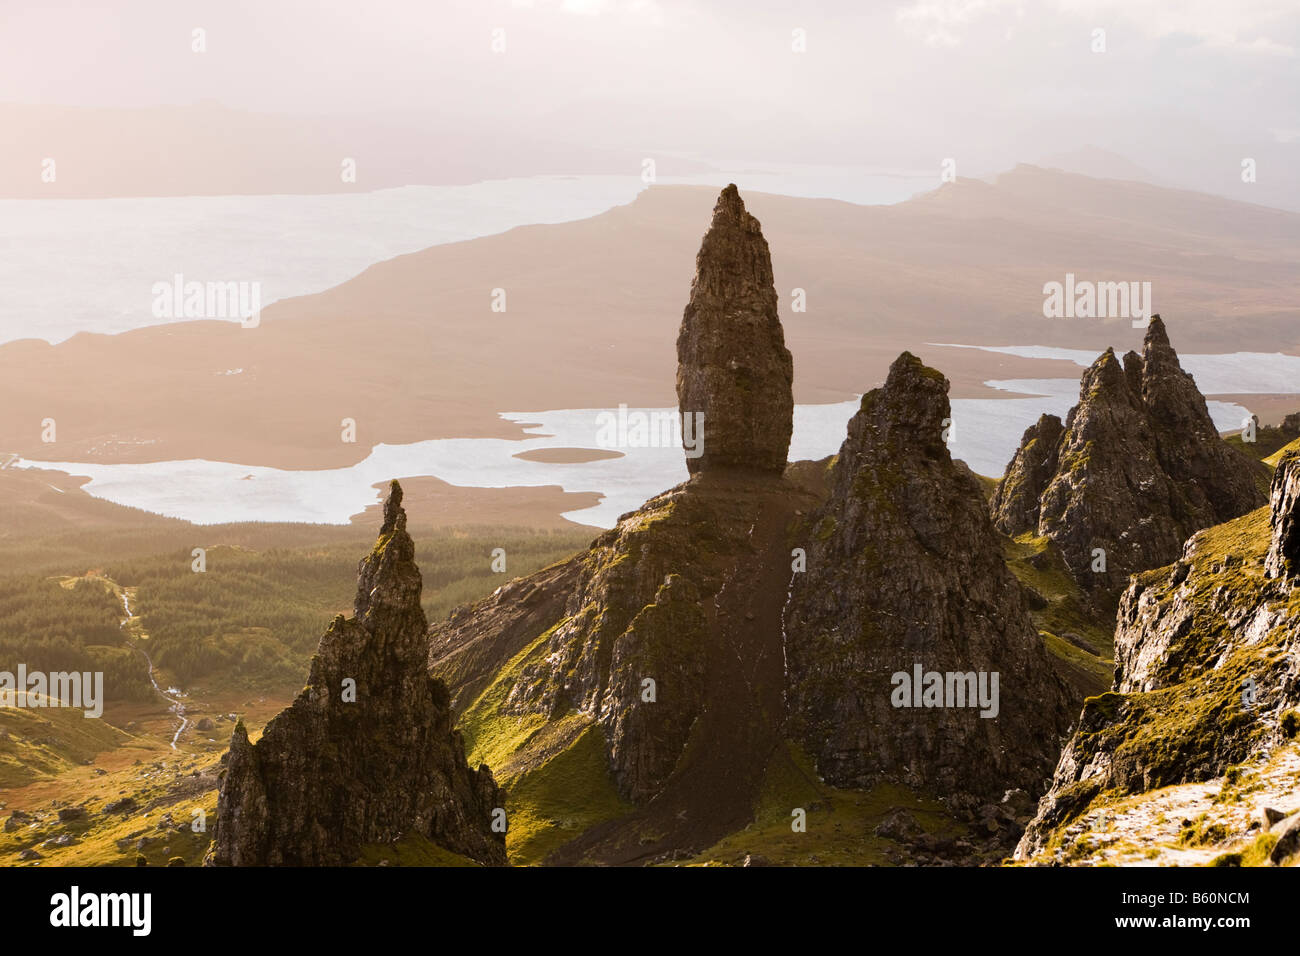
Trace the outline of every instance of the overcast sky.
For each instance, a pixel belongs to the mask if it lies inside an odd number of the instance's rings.
[[[97,5],[78,0],[0,0],[0,101],[105,106],[142,106],[210,100],[250,110],[304,113],[436,113],[455,123],[500,127],[504,141],[520,128],[591,146],[682,151],[710,157],[913,166],[953,155],[976,167],[997,167],[1095,143],[1158,172],[1184,155],[1216,165],[1222,152],[1287,150],[1300,139],[1300,5],[1293,0],[902,0],[844,0],[803,4],[765,0],[366,0],[360,3],[324,3],[319,0],[125,0]],[[193,28],[206,30],[206,53],[191,52]],[[795,29],[806,31],[806,53],[793,51]],[[505,52],[493,52],[493,30],[504,29]],[[1104,30],[1105,52],[1093,52],[1095,30]]]

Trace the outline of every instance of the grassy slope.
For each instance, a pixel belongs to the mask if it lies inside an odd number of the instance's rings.
[[[37,708],[0,708],[0,790],[7,791],[40,780],[47,780],[84,764],[102,752],[133,746],[133,737],[104,720],[87,719],[80,710],[58,707]]]
[[[1288,444],[1283,446],[1263,460],[1267,464],[1274,468],[1279,464],[1283,456],[1292,451],[1300,451],[1300,439],[1296,439]]]
[[[1113,621],[1102,619],[1093,609],[1067,571],[1063,562],[1049,538],[1023,534],[1013,540],[1007,539],[1004,546],[1007,563],[1020,582],[1036,592],[1047,602],[1044,608],[1031,608],[1031,616],[1061,672],[1083,696],[1099,693],[1110,687],[1113,676]],[[1066,634],[1074,635],[1095,650],[1094,654],[1067,639]]]
[[[1049,840],[1049,854],[1063,848],[1068,856],[1089,853],[1090,847],[1072,847],[1067,833],[1072,821],[1091,813],[1128,806],[1158,794],[1159,789],[1185,779],[1189,762],[1204,770],[1224,761],[1239,760],[1271,734],[1271,725],[1242,706],[1241,691],[1244,679],[1260,677],[1279,667],[1281,643],[1286,640],[1286,627],[1278,626],[1248,643],[1230,639],[1230,626],[1224,613],[1196,614],[1178,644],[1179,654],[1191,661],[1215,659],[1215,667],[1204,668],[1184,682],[1152,691],[1126,694],[1108,693],[1086,699],[1081,720],[1088,733],[1080,732],[1075,743],[1083,759],[1104,750],[1115,765],[1140,764],[1153,786],[1147,792],[1102,791],[1096,778],[1080,781],[1060,793],[1060,802],[1070,809]],[[1202,607],[1226,607],[1225,603],[1254,602],[1262,584],[1261,559],[1269,544],[1269,508],[1262,509],[1200,533],[1192,558],[1193,602]],[[1141,575],[1151,589],[1164,588],[1171,570],[1164,567]],[[1297,591],[1288,603],[1288,618],[1300,617],[1300,595]],[[1162,601],[1172,600],[1172,591],[1163,591]],[[1224,750],[1223,741],[1232,739],[1232,746]]]
[[[694,865],[741,865],[748,854],[761,857],[771,864],[795,866],[820,865],[841,866],[888,865],[894,842],[873,832],[892,810],[906,808],[925,832],[944,837],[960,837],[966,833],[965,825],[955,822],[941,804],[894,785],[881,785],[865,791],[839,789],[822,783],[816,776],[811,759],[791,743],[777,751],[769,763],[753,823],[741,831],[728,836],[687,862]],[[802,833],[794,831],[795,809],[804,809],[806,828]]]

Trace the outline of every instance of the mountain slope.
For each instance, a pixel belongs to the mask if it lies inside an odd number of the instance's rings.
[[[1062,753],[1051,788],[1016,852],[1021,859],[1069,856],[1073,821],[1091,809],[1168,786],[1217,778],[1241,762],[1265,759],[1297,733],[1300,692],[1300,595],[1295,535],[1300,487],[1300,455],[1284,457],[1273,478],[1270,506],[1191,536],[1175,564],[1134,576],[1120,602],[1116,639],[1116,678],[1112,692],[1086,700],[1077,733]]]

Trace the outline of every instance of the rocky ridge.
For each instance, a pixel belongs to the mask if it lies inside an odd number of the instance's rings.
[[[748,826],[770,768],[785,761],[792,726],[830,782],[853,787],[890,779],[923,788],[965,808],[988,805],[992,831],[1020,821],[1027,807],[989,805],[1020,783],[1041,793],[1069,718],[1065,688],[1056,678],[1005,563],[975,476],[950,458],[939,434],[948,411],[947,380],[908,354],[899,359],[886,387],[866,397],[836,465],[786,464],[793,401],[790,363],[777,318],[769,250],[733,186],[723,191],[701,247],[678,341],[680,412],[705,411],[704,454],[693,462],[689,481],[646,502],[570,561],[505,586],[495,596],[455,612],[430,630],[430,669],[449,683],[473,752],[497,754],[506,782],[525,781],[598,727],[604,775],[633,810],[571,837],[547,861],[627,863],[677,858]],[[909,729],[896,744],[900,717],[889,705],[889,676],[919,649],[945,670],[999,670],[1007,682],[998,717],[922,710],[904,717]],[[856,707],[853,679],[823,628],[826,613],[849,613],[863,632],[848,636],[860,653],[851,660],[885,682],[884,693]],[[852,557],[864,552],[900,556],[897,574]],[[875,613],[898,613],[899,620],[867,635],[866,623]],[[874,480],[880,501],[864,507],[858,491]],[[834,487],[814,522],[807,517],[826,495],[827,477]]]

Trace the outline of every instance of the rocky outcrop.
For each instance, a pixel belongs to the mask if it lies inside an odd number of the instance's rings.
[[[352,862],[366,844],[388,844],[410,836],[423,837],[444,848],[486,864],[505,863],[504,832],[493,832],[493,814],[503,799],[487,768],[469,769],[459,735],[452,730],[450,700],[444,683],[427,675],[427,623],[419,602],[422,586],[397,482],[393,482],[378,542],[360,564],[354,618],[337,617],[328,628],[313,659],[308,684],[291,705],[269,723],[257,744],[251,743],[241,720],[234,729],[220,788],[212,860],[217,865],[340,865]]]
[[[950,419],[947,379],[906,352],[892,365],[886,384],[864,396],[833,467],[829,499],[810,517],[806,572],[794,574],[785,619],[788,701],[792,733],[816,757],[818,773],[834,785],[863,787],[888,779],[966,804],[994,799],[1017,787],[1041,794],[1071,720],[1067,689],[1056,674],[1025,607],[1020,586],[1006,566],[977,478],[950,454],[942,434]],[[943,691],[923,701],[913,676],[932,673],[971,676],[971,687],[942,675]],[[991,678],[998,680],[995,706],[980,708],[975,684],[992,692]],[[899,705],[903,684],[909,698]]]
[[[1040,513],[1040,498],[1055,475],[1059,464],[1059,444],[1065,428],[1056,415],[1043,414],[1038,421],[1024,432],[1020,445],[1002,480],[998,483],[990,504],[993,520],[998,529],[1011,536],[1038,528]]]
[[[684,433],[701,414],[703,432],[702,455],[686,458],[691,473],[721,466],[780,474],[785,469],[793,418],[793,366],[780,323],[769,250],[758,221],[748,213],[734,184],[724,188],[714,208],[712,223],[698,251],[694,280],[677,339],[678,370],[676,386]]]
[[[1279,431],[1285,440],[1292,441],[1300,437],[1300,412],[1296,412],[1287,415],[1279,427]]]
[[[1011,536],[1030,532],[1053,539],[1074,579],[1102,607],[1111,607],[1131,574],[1172,562],[1191,533],[1236,517],[1266,503],[1259,483],[1262,467],[1222,441],[1191,376],[1183,371],[1159,315],[1151,317],[1142,357],[1130,352],[1121,360],[1109,349],[1082,376],[1079,403],[1070,411],[1054,452],[1044,448],[1043,422],[1028,431],[993,499],[992,514],[999,529]],[[1044,481],[1046,468],[1054,463],[1054,472]]]
[[[1278,464],[1271,487],[1270,498],[1271,520],[1271,544],[1266,560],[1266,569],[1269,577],[1294,581],[1300,574],[1300,452],[1289,452]]]
[[[1274,477],[1271,506],[1191,536],[1174,565],[1135,575],[1120,600],[1115,639],[1115,680],[1112,692],[1086,700],[1077,732],[1062,753],[1051,788],[1016,852],[1020,858],[1031,858],[1104,794],[1136,794],[1175,784],[1213,779],[1230,767],[1270,749],[1295,732],[1284,716],[1300,703],[1300,615],[1295,614],[1295,580],[1284,556],[1298,516],[1296,490],[1300,480],[1300,455],[1286,457]]]

